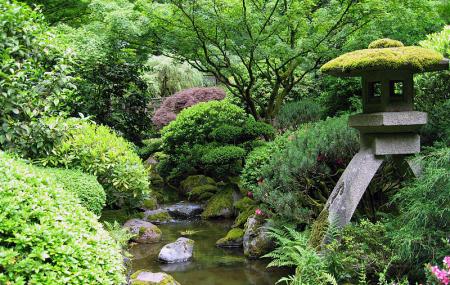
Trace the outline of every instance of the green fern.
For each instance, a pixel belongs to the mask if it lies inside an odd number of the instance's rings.
[[[272,259],[268,266],[271,267],[296,266],[296,271],[295,275],[284,277],[279,280],[277,284],[282,283],[292,285],[304,285],[337,284],[335,278],[327,272],[325,263],[323,259],[312,247],[308,245],[309,238],[307,232],[299,232],[292,228],[288,227],[284,227],[281,229],[271,228],[269,231],[270,236],[274,239],[278,246],[274,251],[264,256]]]

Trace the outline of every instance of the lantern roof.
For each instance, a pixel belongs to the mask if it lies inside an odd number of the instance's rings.
[[[449,65],[449,61],[443,57],[443,55],[436,51],[418,46],[405,46],[399,41],[388,39],[381,39],[375,41],[370,44],[368,49],[358,50],[344,54],[328,62],[321,67],[321,71],[328,74],[341,77],[361,76],[367,72],[380,71],[392,71],[403,70],[415,73],[443,70],[448,69]]]

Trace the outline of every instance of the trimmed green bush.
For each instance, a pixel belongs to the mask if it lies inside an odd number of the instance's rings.
[[[79,170],[71,169],[47,168],[37,168],[37,171],[53,179],[67,191],[72,193],[80,200],[80,204],[95,214],[99,216],[106,202],[106,195],[104,189],[98,182],[95,176],[85,173]]]
[[[120,246],[114,242],[92,213],[82,207],[76,197],[62,188],[52,179],[28,165],[10,158],[4,153],[0,151],[0,219],[0,284],[7,284],[107,284],[116,285],[125,283],[123,260]]]
[[[119,206],[136,207],[140,206],[142,199],[149,193],[148,175],[139,157],[133,151],[133,146],[128,142],[114,133],[110,128],[85,121],[72,119],[70,128],[65,139],[54,148],[50,156],[42,160],[44,165],[57,166],[62,166],[68,168],[78,168],[86,172],[97,176],[98,180],[105,190],[107,197],[106,203],[110,207]]]
[[[168,155],[158,166],[159,173],[170,180],[182,179],[186,176],[201,173],[219,179],[224,179],[228,176],[238,176],[242,168],[242,161],[248,151],[252,149],[255,141],[260,141],[264,138],[272,138],[275,130],[269,125],[255,120],[245,113],[243,109],[225,100],[223,101],[213,101],[197,104],[182,111],[169,125],[162,129],[163,151]]]

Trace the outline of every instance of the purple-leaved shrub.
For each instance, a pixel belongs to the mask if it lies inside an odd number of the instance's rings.
[[[166,98],[163,102],[160,107],[155,113],[152,119],[152,121],[159,129],[165,126],[175,119],[178,113],[182,110],[186,108],[201,102],[207,102],[213,100],[221,100],[225,98],[226,94],[221,88],[213,87],[203,87],[199,88],[192,88],[180,91],[171,96]]]

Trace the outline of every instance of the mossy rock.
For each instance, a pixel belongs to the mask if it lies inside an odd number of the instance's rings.
[[[377,48],[373,48],[358,50],[344,54],[328,62],[321,67],[322,72],[337,76],[361,76],[364,72],[371,71],[396,70],[409,70],[412,72],[422,72],[442,69],[444,58],[442,54],[433,50],[414,46],[402,47]],[[383,45],[380,43],[374,44],[372,46]]]
[[[216,183],[213,178],[203,175],[194,175],[188,177],[180,183],[180,188],[179,190],[182,195],[188,196],[190,192],[191,192],[196,188],[203,186],[209,185],[216,186]]]
[[[156,207],[158,207],[156,198],[151,197],[146,199],[143,202],[143,206],[144,208],[150,210],[154,210],[158,208]]]
[[[319,215],[317,219],[314,222],[311,229],[311,234],[308,242],[311,247],[315,248],[319,248],[322,244],[324,240],[324,238],[328,229],[329,224],[328,221],[328,214],[329,214],[328,210],[324,209]]]
[[[226,236],[220,239],[216,242],[216,246],[221,247],[241,247],[243,246],[243,242],[244,230],[240,228],[233,228],[228,232]]]
[[[206,184],[208,185],[203,185],[195,187],[188,194],[188,200],[191,201],[203,201],[207,200],[213,196],[218,190],[218,188],[216,185]]]
[[[241,227],[244,226],[249,217],[255,214],[255,210],[257,209],[257,206],[254,206],[252,207],[240,212],[238,216],[236,218],[232,226],[233,228],[237,227]]]
[[[368,47],[369,49],[380,48],[400,47],[402,47],[405,45],[400,41],[399,41],[387,38],[382,38],[384,39],[379,39],[374,41],[370,43]]]
[[[250,208],[257,206],[257,202],[254,200],[248,197],[244,197],[236,202],[235,201],[234,207],[239,210],[242,211],[244,211]]]
[[[149,176],[150,185],[152,188],[161,189],[165,186],[165,184],[164,180],[159,174],[152,170],[154,168],[150,169]]]
[[[172,276],[162,272],[156,273],[150,272],[143,270],[139,270],[131,275],[130,278],[130,284],[133,285],[180,285]]]
[[[151,213],[146,212],[146,220],[149,222],[157,224],[160,224],[169,222],[173,220],[169,213],[167,211],[163,210],[157,210],[155,211],[148,211]]]
[[[216,218],[231,218],[234,214],[233,200],[233,196],[234,190],[230,188],[220,191],[209,199],[205,209],[201,216],[203,219]]]
[[[157,199],[158,203],[163,204],[165,204],[175,202],[180,200],[180,197],[178,191],[172,188],[168,187],[162,187],[164,188],[156,189],[152,189],[151,192],[153,196]]]

